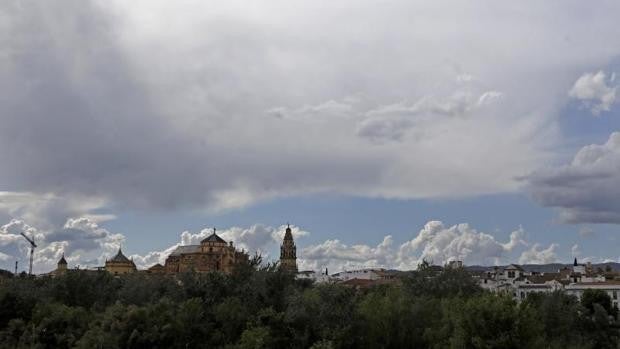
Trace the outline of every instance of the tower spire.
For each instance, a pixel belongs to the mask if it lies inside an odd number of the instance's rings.
[[[287,223],[287,227],[285,231],[283,242],[281,246],[280,267],[284,270],[290,272],[297,272],[296,253],[296,246],[293,237],[291,228],[289,223]]]

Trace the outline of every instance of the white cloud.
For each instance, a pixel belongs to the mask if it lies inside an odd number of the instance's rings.
[[[350,97],[340,101],[331,100],[315,105],[305,105],[295,109],[291,109],[284,107],[279,107],[273,108],[267,111],[268,115],[278,118],[300,121],[315,122],[327,122],[331,121],[335,118],[347,118],[355,116],[355,105],[358,101],[357,98]]]
[[[545,249],[537,243],[534,243],[531,248],[527,250],[522,253],[519,259],[519,264],[544,264],[557,262],[558,258],[557,257],[556,251],[559,245],[554,243],[550,244],[548,248]]]
[[[68,254],[74,251],[82,251],[87,252],[91,250],[101,249],[110,256],[114,253],[125,240],[124,235],[110,232],[106,229],[102,228],[96,222],[84,217],[74,219],[68,219],[63,229],[52,232],[46,235],[46,240],[51,242],[54,241],[68,241],[67,250]]]
[[[13,270],[13,259],[21,261],[22,270],[27,270],[27,266],[30,249],[30,245],[23,236],[20,235],[22,232],[30,238],[34,240],[37,245],[41,245],[44,239],[44,235],[40,233],[37,229],[25,223],[24,221],[13,219],[8,223],[0,227],[0,253],[10,257],[9,258],[1,260],[6,269]]]
[[[586,238],[592,237],[595,235],[595,231],[592,228],[588,227],[581,227],[578,232],[578,233],[581,237]]]
[[[14,219],[0,228],[0,252],[11,256],[21,262],[22,270],[27,267],[31,245],[19,234],[22,232],[34,239],[37,246],[35,250],[33,270],[36,273],[47,272],[55,269],[58,260],[65,252],[67,262],[73,266],[91,267],[103,265],[106,257],[110,257],[119,247],[126,238],[121,234],[116,234],[98,226],[96,222],[84,217],[80,218],[69,218],[62,228],[47,230],[40,230],[20,220]],[[11,261],[5,261],[4,266],[8,268]]]
[[[144,255],[136,254],[130,255],[136,265],[140,269],[147,269],[152,266],[158,263],[164,266],[165,261],[169,254],[173,252],[179,244],[175,244],[161,251],[151,251]]]
[[[479,98],[477,104],[479,106],[489,105],[494,103],[499,99],[503,98],[504,94],[498,91],[487,91],[482,94]]]
[[[406,270],[416,268],[418,264],[425,260],[441,265],[451,260],[460,260],[469,265],[477,264],[492,265],[507,262],[510,253],[527,244],[524,239],[524,231],[520,229],[511,233],[509,242],[503,243],[496,240],[492,235],[477,231],[466,224],[460,224],[449,227],[438,221],[430,221],[424,227],[413,239],[398,246],[394,246],[393,238],[388,235],[377,246],[359,245],[347,245],[338,240],[328,240],[320,244],[304,247],[299,255],[301,259],[300,264],[303,268],[309,269],[320,270],[326,267],[333,271],[364,267],[377,267],[394,268]]]
[[[468,83],[472,82],[475,78],[474,76],[470,74],[465,73],[457,76],[456,80],[460,83]]]
[[[502,243],[497,241],[492,235],[485,233],[476,231],[467,224],[460,224],[450,227],[446,227],[440,222],[428,222],[420,232],[417,237],[401,247],[401,251],[413,252],[421,250],[420,258],[425,259],[432,260],[438,263],[444,263],[450,260],[460,260],[468,264],[496,264],[507,252],[511,251],[521,244],[523,232],[520,230],[512,233],[509,243]]]
[[[605,144],[593,144],[581,148],[574,157],[571,163],[567,165],[542,169],[527,177],[527,184],[528,190],[536,201],[545,206],[558,208],[560,221],[571,223],[620,223],[620,166],[620,133],[614,131]]]
[[[574,244],[571,248],[571,256],[576,257],[581,257],[582,253],[579,245],[578,244]]]
[[[521,226],[518,230],[514,231],[510,234],[510,240],[507,244],[503,244],[503,248],[507,251],[512,251],[521,246],[527,246],[527,242],[525,240],[525,232]]]
[[[403,101],[387,105],[382,105],[363,113],[364,118],[357,123],[357,135],[377,143],[388,141],[402,141],[410,129],[416,129],[418,136],[432,136],[437,131],[436,126],[442,127],[444,131],[451,126],[445,125],[453,122],[442,118],[448,117],[470,117],[473,112],[483,112],[483,107],[492,105],[502,97],[503,93],[495,91],[489,91],[474,93],[471,86],[466,86],[466,90],[461,86],[447,97],[425,96],[410,105]],[[470,121],[475,122],[475,119]]]
[[[601,71],[595,73],[585,73],[577,80],[569,92],[569,96],[582,101],[587,108],[595,115],[599,115],[603,111],[609,111],[611,107],[616,101],[616,94],[617,86],[611,86],[607,83],[613,83],[615,79],[615,72],[608,80],[605,72]]]
[[[366,245],[348,245],[344,244],[338,240],[327,240],[321,244],[304,247],[300,252],[298,249],[298,257],[299,269],[304,270],[322,270],[326,268],[334,272],[349,269],[353,269],[367,267],[386,267],[391,266],[395,256],[395,252],[392,247],[393,241],[391,236],[386,236],[381,243],[374,247]]]

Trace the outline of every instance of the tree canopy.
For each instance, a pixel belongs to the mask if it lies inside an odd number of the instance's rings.
[[[338,284],[314,284],[306,280],[297,280],[289,273],[283,272],[271,265],[262,266],[259,258],[238,268],[230,275],[215,273],[202,274],[190,272],[174,276],[138,273],[115,277],[104,272],[72,271],[58,277],[18,277],[6,279],[0,284],[0,348],[327,348],[617,348],[620,342],[616,310],[605,292],[586,292],[581,302],[563,293],[533,294],[519,304],[510,297],[483,292],[467,272],[461,269],[450,269],[436,274],[428,267],[402,276],[402,283],[358,289]]]

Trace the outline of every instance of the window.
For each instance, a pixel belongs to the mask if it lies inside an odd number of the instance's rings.
[[[613,300],[617,300],[618,299],[617,295],[617,291],[614,290],[612,294],[612,296]]]
[[[515,272],[513,271],[508,271],[508,278],[515,278]]]

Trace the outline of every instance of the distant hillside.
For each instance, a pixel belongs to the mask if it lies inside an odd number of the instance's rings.
[[[543,273],[556,272],[560,269],[567,267],[572,267],[573,264],[549,263],[551,264],[528,264],[520,265],[525,271],[530,272],[534,271]],[[608,263],[599,263],[593,264],[594,271],[598,268],[605,270],[608,265],[614,271],[620,271],[620,263],[610,262]],[[476,265],[474,266],[466,266],[466,269],[473,272],[486,271],[491,271],[496,267],[492,266],[480,266]],[[507,265],[497,267],[501,268],[506,267]]]

